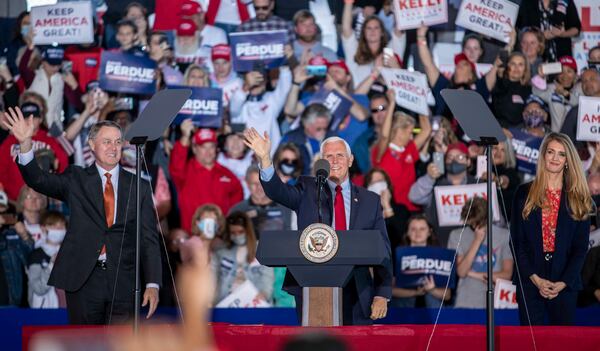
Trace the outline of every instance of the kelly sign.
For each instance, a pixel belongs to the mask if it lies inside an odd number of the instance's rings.
[[[33,42],[35,45],[64,44],[90,43],[94,42],[92,11],[92,6],[90,1],[80,1],[76,2],[60,2],[54,5],[31,7],[31,18],[32,28],[34,32]]]
[[[511,32],[514,27],[517,17],[519,6],[511,1],[505,0],[463,0],[460,6],[456,21],[456,24],[463,27],[507,43],[509,42]]]
[[[448,21],[447,10],[447,0],[394,0],[393,3],[394,7],[393,7],[396,23],[396,27],[400,30],[404,30],[418,28],[423,24],[429,26],[442,23],[446,23]]]
[[[240,72],[246,72],[254,70],[256,64],[263,64],[267,68],[272,68],[280,66],[286,62],[284,50],[284,46],[288,42],[286,30],[276,30],[274,31],[240,32],[230,33],[229,37],[231,45],[233,49],[233,70]]]
[[[522,172],[530,174],[535,174],[536,172],[537,163],[539,156],[539,149],[543,139],[524,132],[516,127],[510,130],[513,136],[512,141],[513,150],[514,149],[517,161],[517,169]]]
[[[322,104],[328,108],[332,116],[332,120],[330,124],[330,130],[336,131],[340,124],[349,113],[352,105],[352,101],[333,90],[329,90],[323,87],[310,98],[309,104],[316,103]]]
[[[427,97],[429,90],[426,76],[422,73],[399,69],[382,68],[381,73],[389,88],[394,88],[396,95],[396,101],[398,105],[420,114],[427,115],[429,114],[429,109],[427,103]]]
[[[600,98],[593,97],[579,96],[578,119],[576,139],[580,141],[600,141]]]
[[[494,309],[517,309],[518,307],[516,296],[516,286],[510,281],[502,279],[497,279],[495,284],[494,297]]]
[[[130,94],[149,95],[154,94],[156,90],[156,79],[155,72],[157,63],[149,58],[135,55],[117,52],[110,52],[104,51],[101,56],[100,79],[99,78],[100,88],[107,91]]]
[[[463,206],[468,205],[471,199],[475,196],[487,198],[487,183],[480,183],[478,184],[440,186],[436,186],[434,190],[439,226],[457,226],[463,224],[460,217]],[[496,191],[493,191],[492,197],[493,213],[493,218],[495,221],[500,219],[500,213]],[[492,189],[496,189],[495,183],[492,183]]]
[[[179,112],[173,123],[176,124],[180,124],[183,120],[191,118],[196,126],[210,128],[220,128],[222,123],[222,90],[218,88],[202,88],[192,87],[192,95],[191,95]],[[171,88],[185,88],[190,89],[190,87],[168,87]]]
[[[450,278],[449,288],[454,288],[455,282],[455,271],[452,264],[455,254],[455,250],[436,247],[398,247],[396,250],[395,275],[397,287],[406,288],[415,288],[423,285],[426,277],[433,276],[436,286],[441,287],[445,287]]]

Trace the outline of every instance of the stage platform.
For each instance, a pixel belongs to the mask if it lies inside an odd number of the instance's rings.
[[[213,311],[213,329],[218,343],[226,350],[254,350],[265,351],[276,350],[290,336],[309,329],[297,327],[294,309],[217,309]],[[384,325],[369,327],[351,327],[327,328],[327,332],[339,335],[355,350],[407,350],[416,351],[425,350],[437,310],[419,309],[391,309],[388,317],[382,321]],[[32,335],[45,330],[56,330],[80,337],[89,333],[89,340],[96,340],[101,343],[107,328],[67,326],[66,310],[0,309],[0,334],[3,341],[0,350],[27,350],[26,346]],[[442,309],[438,326],[429,350],[485,350],[485,310]],[[577,327],[533,327],[537,350],[541,351],[556,350],[600,350],[600,326],[600,307],[577,310]],[[496,310],[498,350],[516,351],[523,350],[534,350],[530,328],[517,327],[516,310]],[[173,309],[159,309],[160,319],[152,319],[156,323],[173,324],[177,319]]]

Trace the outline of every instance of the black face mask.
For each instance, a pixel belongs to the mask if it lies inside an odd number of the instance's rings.
[[[446,171],[450,174],[454,175],[459,174],[466,171],[468,165],[460,163],[456,161],[452,161],[450,164],[446,164]]]
[[[295,161],[290,162],[284,161],[279,164],[279,169],[284,175],[288,176],[292,176],[297,169],[298,169],[297,162]]]

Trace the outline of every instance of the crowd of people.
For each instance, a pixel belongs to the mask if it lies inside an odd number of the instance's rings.
[[[494,223],[494,279],[511,280],[517,268],[510,247],[511,207],[519,186],[534,179],[536,173],[518,167],[513,132],[541,138],[554,131],[566,134],[576,147],[593,201],[600,206],[600,143],[576,140],[579,96],[600,98],[600,46],[588,50],[588,68],[578,67],[572,53],[572,40],[580,34],[581,24],[573,1],[524,1],[508,44],[475,33],[441,26],[400,31],[396,27],[391,1],[345,0],[339,11],[335,46],[324,39],[332,34],[321,31],[318,17],[301,2],[276,7],[276,0],[184,2],[176,10],[179,19],[173,31],[152,30],[155,15],[142,3],[130,2],[119,16],[95,16],[93,44],[60,46],[35,46],[29,12],[19,15],[13,39],[0,54],[0,110],[19,106],[25,117],[34,116],[33,148],[37,164],[48,173],[63,173],[69,166],[90,167],[96,162],[88,141],[93,124],[110,119],[126,131],[151,97],[103,91],[98,81],[101,52],[112,51],[147,57],[157,63],[157,90],[173,86],[222,88],[223,115],[220,129],[197,127],[190,118],[167,129],[159,140],[146,143],[142,178],[149,180],[162,237],[163,284],[160,288],[160,306],[176,306],[172,275],[190,258],[190,247],[200,247],[211,255],[210,265],[217,278],[213,302],[214,307],[242,287],[256,292],[255,305],[293,307],[295,300],[282,289],[286,269],[261,266],[255,255],[262,231],[298,229],[296,213],[268,198],[260,182],[260,165],[244,142],[243,131],[252,128],[269,135],[275,175],[285,184],[296,184],[300,176],[312,174],[314,161],[319,158],[320,142],[331,135],[344,139],[352,149],[351,181],[379,194],[392,250],[407,246],[435,246],[456,250],[457,287],[449,291],[429,277],[417,288],[393,287],[392,307],[450,307],[485,308],[487,207],[485,199],[475,198],[460,214],[467,227],[440,225],[434,191],[437,186],[472,184],[485,181],[476,174],[478,157],[485,151],[467,137],[440,94],[444,88],[474,90],[484,98],[509,139],[493,147],[492,157],[501,215]],[[46,284],[72,211],[58,200],[41,195],[25,185],[18,168],[19,142],[0,122],[0,306],[48,308],[65,306],[64,292]],[[286,30],[285,65],[271,69],[258,65],[251,72],[234,72],[228,37],[233,32]],[[381,76],[382,68],[406,68],[424,73],[431,92],[430,115],[419,115],[396,104],[395,92]],[[583,267],[579,306],[600,304],[600,247],[591,247]],[[324,104],[311,101],[320,88],[335,91],[352,103],[347,115],[337,119]],[[435,46],[441,42],[459,47],[450,73],[436,63]],[[121,167],[135,172],[135,148],[124,141]],[[560,62],[562,72],[545,75],[543,63]],[[326,66],[324,75],[314,75],[306,66]],[[594,212],[591,231],[598,228]]]

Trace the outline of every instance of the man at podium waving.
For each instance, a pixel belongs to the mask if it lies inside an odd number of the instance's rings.
[[[349,179],[349,169],[353,162],[353,158],[349,145],[340,137],[329,137],[321,143],[321,156],[330,163],[330,174],[321,197],[322,223],[331,225],[336,231],[353,230],[378,230],[387,247],[388,258],[382,266],[374,266],[372,275],[368,267],[361,266],[354,269],[348,282],[343,291],[343,325],[370,325],[377,319],[384,318],[387,313],[387,304],[391,296],[392,270],[390,245],[378,195],[351,183]],[[266,132],[262,137],[253,127],[245,132],[245,144],[254,151],[260,163],[260,177],[264,189],[269,198],[295,211],[298,218],[298,229],[303,230],[308,226],[319,221],[317,202],[317,184],[314,176],[301,176],[295,186],[283,184],[276,174],[270,156],[271,142]],[[296,298],[296,310],[300,314],[302,310],[302,289],[288,271],[284,281],[284,289]]]

